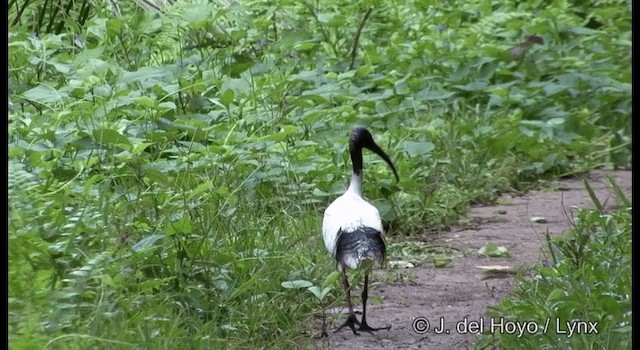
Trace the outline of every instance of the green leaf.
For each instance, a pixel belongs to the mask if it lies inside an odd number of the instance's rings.
[[[112,129],[106,128],[101,128],[93,131],[92,135],[97,143],[104,146],[114,146],[112,145],[121,146],[127,146],[126,149],[131,149],[132,145],[128,138],[123,135],[117,131]]]
[[[139,106],[150,108],[155,108],[157,104],[157,101],[154,99],[150,98],[146,96],[142,96],[135,99],[134,99]]]
[[[176,110],[177,108],[176,104],[173,102],[168,101],[166,102],[162,102],[158,104],[158,107],[164,109],[172,110]]]
[[[53,65],[55,70],[62,74],[68,74],[70,71],[70,66],[71,65],[62,63],[54,62],[48,62],[52,65]]]
[[[150,180],[151,184],[159,183],[169,188],[172,184],[166,174],[154,168],[148,166],[144,166],[142,171],[145,177]]]
[[[200,29],[205,28],[207,22],[213,17],[212,12],[212,8],[207,4],[196,4],[188,7],[183,11],[182,16],[182,20],[188,23],[190,28],[196,29]]]
[[[414,157],[423,156],[431,153],[435,149],[435,145],[431,142],[426,141],[422,142],[409,141],[405,141],[403,145],[403,149],[410,157]]]
[[[270,141],[283,141],[287,139],[289,137],[297,132],[297,127],[293,125],[286,125],[282,127],[281,127],[279,131],[262,137],[259,140],[259,142]]]
[[[454,85],[451,87],[457,88],[461,90],[472,92],[479,91],[483,91],[487,90],[487,86],[488,86],[487,82],[483,81],[474,81],[464,85]]]
[[[228,108],[230,107],[234,100],[235,93],[234,92],[232,89],[226,89],[220,98],[220,100],[225,107]]]
[[[496,246],[495,244],[491,243],[487,243],[477,251],[481,255],[492,257],[507,257],[510,255],[506,247],[502,246]]]
[[[554,95],[560,92],[564,91],[568,89],[568,86],[565,85],[552,82],[548,82],[550,83],[545,84],[543,88],[543,93],[544,91],[545,96],[549,97]]]
[[[165,228],[165,233],[170,235],[177,234],[187,234],[192,233],[193,230],[190,217],[189,215],[184,215],[183,217],[166,225]]]
[[[313,41],[300,42],[295,44],[293,48],[297,51],[300,52],[309,52],[311,51],[319,45],[317,41],[313,40]]]
[[[172,70],[170,70],[165,67],[143,67],[138,70],[131,72],[124,72],[120,77],[120,82],[126,84],[130,84],[139,83],[146,88],[154,85],[159,84],[165,81],[173,81],[175,78]]]
[[[231,263],[235,260],[234,256],[235,255],[231,253],[223,250],[218,250],[220,251],[215,251],[212,258],[215,263],[221,266]]]
[[[132,249],[137,252],[148,248],[152,246],[159,240],[164,237],[164,234],[159,234],[157,233],[146,237],[142,239],[132,246]]]
[[[208,181],[199,185],[189,193],[188,198],[190,200],[200,195],[200,194],[210,190],[213,188],[213,183],[212,181]]]
[[[67,94],[58,91],[50,87],[43,85],[39,85],[36,87],[28,90],[23,93],[23,97],[28,100],[44,104],[55,103],[61,102],[62,98],[67,97]]]
[[[332,285],[340,279],[341,275],[338,271],[333,271],[332,273],[327,276],[323,282],[323,286],[330,286]]]
[[[563,299],[565,296],[565,291],[561,289],[554,289],[554,290],[550,292],[546,299],[547,303],[554,302],[558,300]]]
[[[332,12],[330,13],[321,13],[317,14],[317,18],[320,23],[324,23],[326,24],[332,21],[336,14]]]
[[[324,287],[323,289],[319,289],[321,288],[317,286],[311,286],[307,289],[321,302],[324,298],[332,289],[331,287]]]
[[[296,289],[307,288],[313,286],[313,283],[310,282],[305,280],[293,280],[291,281],[286,281],[281,283],[282,287],[289,289]]]
[[[111,19],[107,20],[106,24],[107,34],[111,36],[115,36],[121,33],[127,21],[123,18],[114,18],[116,19]]]
[[[222,91],[232,90],[234,93],[234,97],[240,96],[245,93],[248,93],[252,88],[250,84],[245,79],[237,78],[238,79],[233,78],[229,78],[224,81],[221,87]]]
[[[104,54],[105,46],[101,46],[93,49],[86,49],[78,53],[75,57],[73,63],[74,66],[80,66],[84,64],[91,59],[99,59]]]

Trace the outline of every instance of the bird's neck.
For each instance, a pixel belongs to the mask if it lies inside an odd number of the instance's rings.
[[[347,191],[350,192],[354,193],[361,197],[362,197],[362,171],[360,171],[360,174],[353,173],[349,187]]]
[[[350,144],[350,154],[353,168],[353,172],[350,184],[348,190],[362,197],[362,183],[363,167],[363,163],[362,148],[354,145]]]

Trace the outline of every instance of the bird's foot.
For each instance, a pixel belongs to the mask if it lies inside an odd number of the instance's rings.
[[[328,334],[324,329],[321,333],[321,334],[314,336],[315,339],[320,339],[329,337],[328,336]]]
[[[372,332],[382,330],[389,330],[391,329],[391,325],[389,325],[385,327],[381,327],[377,328],[371,327],[365,322],[362,322],[364,323],[361,323],[358,329],[358,331],[365,332],[372,334]]]
[[[343,328],[348,326],[353,332],[355,335],[359,335],[355,328],[356,325],[361,326],[360,322],[356,319],[355,313],[353,313],[349,315],[347,319],[334,333],[336,333],[342,330]]]

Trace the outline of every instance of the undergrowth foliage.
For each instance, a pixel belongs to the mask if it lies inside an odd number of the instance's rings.
[[[9,61],[9,177],[10,345],[18,348],[120,346],[176,347],[249,346],[284,346],[305,340],[306,321],[317,309],[314,301],[281,286],[281,281],[306,280],[321,284],[333,267],[320,242],[320,214],[328,202],[344,190],[349,167],[345,136],[355,124],[369,127],[400,169],[401,181],[397,184],[377,161],[368,162],[365,191],[382,213],[390,236],[415,233],[451,224],[473,203],[493,201],[502,190],[523,190],[541,177],[570,175],[608,163],[620,168],[630,164],[630,3],[615,0],[586,5],[569,1],[497,2],[482,0],[447,4],[427,1],[371,2],[372,9],[340,0],[306,3],[284,1],[241,1],[229,7],[201,2],[180,2],[155,13],[128,8],[116,17],[109,8],[71,9],[63,24],[35,25],[47,9],[46,2],[10,3]],[[543,38],[542,43],[526,45],[529,36]],[[362,26],[351,70],[354,39]]]
[[[488,311],[493,319],[536,325],[521,334],[496,331],[486,335],[476,344],[476,348],[483,349],[491,345],[501,348],[518,349],[547,348],[624,349],[631,347],[632,326],[631,321],[631,242],[631,203],[619,192],[620,208],[612,212],[606,211],[596,197],[592,196],[596,209],[579,211],[573,222],[573,228],[565,236],[553,238],[547,237],[548,246],[547,252],[548,258],[545,264],[536,266],[525,274],[518,277],[515,291]],[[613,187],[618,186],[611,180]]]

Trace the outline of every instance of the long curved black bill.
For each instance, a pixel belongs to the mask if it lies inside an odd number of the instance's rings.
[[[389,165],[393,172],[397,181],[399,182],[399,177],[395,168],[391,160],[385,152],[374,142],[363,147],[367,148],[375,153],[383,159]]]

